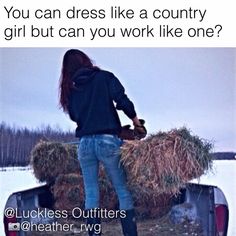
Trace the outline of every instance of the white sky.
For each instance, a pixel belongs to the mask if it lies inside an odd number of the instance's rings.
[[[185,125],[196,134],[203,138],[214,141],[215,145],[215,151],[236,151],[236,48],[84,48],[80,48],[94,60],[95,64],[103,69],[110,70],[117,76],[125,87],[128,95],[135,105],[139,117],[146,120],[148,130],[151,134],[160,130],[164,131]],[[12,125],[34,128],[49,124],[53,126],[58,125],[65,130],[69,129],[73,130],[75,126],[69,119],[58,107],[58,81],[60,74],[62,58],[67,49],[63,48],[0,48],[0,120]],[[123,124],[131,123],[124,115],[120,113]]]

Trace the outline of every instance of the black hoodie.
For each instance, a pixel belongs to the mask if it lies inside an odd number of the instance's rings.
[[[116,110],[123,110],[126,115],[131,119],[136,116],[134,106],[125,93],[124,88],[118,79],[110,72],[98,69],[99,68],[82,68],[76,72],[72,78],[74,83],[74,87],[70,96],[68,109],[70,117],[73,121],[77,123],[76,137],[81,137],[85,135],[100,134],[119,134],[121,128],[121,124]],[[113,102],[117,103],[115,108],[115,106]]]

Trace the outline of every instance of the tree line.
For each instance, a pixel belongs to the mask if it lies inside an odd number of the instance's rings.
[[[0,167],[15,166],[25,166],[29,165],[30,157],[30,153],[33,147],[41,140],[56,141],[63,142],[67,142],[76,141],[76,138],[74,136],[74,132],[70,131],[64,131],[59,128],[60,127],[54,128],[48,125],[40,128],[34,129],[29,129],[25,127],[23,128],[8,125],[3,122],[0,125]],[[213,159],[218,160],[235,160],[236,156],[236,152],[219,152],[217,153],[213,153]]]
[[[53,128],[48,125],[40,128],[34,129],[29,129],[25,127],[24,128],[7,125],[6,123],[2,122],[0,125],[0,167],[15,166],[28,166],[30,159],[30,153],[32,149],[40,140],[57,141],[66,142],[75,141],[74,132],[68,131],[64,131],[59,128]]]

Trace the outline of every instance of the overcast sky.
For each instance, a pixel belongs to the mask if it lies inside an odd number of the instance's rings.
[[[215,151],[236,151],[236,49],[226,48],[84,48],[80,48],[92,58],[96,65],[104,69],[112,71],[120,80],[126,89],[127,94],[134,103],[139,117],[146,120],[148,130],[151,134],[160,130],[164,131],[185,125],[196,134],[203,138],[214,141],[215,145]],[[49,124],[54,126],[58,125],[65,130],[69,129],[73,130],[75,126],[63,112],[58,107],[58,82],[60,74],[62,58],[67,49],[63,48],[0,48],[0,120],[12,125],[23,127],[34,128]],[[131,123],[123,114],[119,112],[123,124]]]

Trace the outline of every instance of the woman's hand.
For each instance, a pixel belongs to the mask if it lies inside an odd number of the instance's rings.
[[[135,135],[137,139],[141,139],[145,137],[147,135],[147,131],[144,125],[145,123],[146,122],[142,119],[138,119],[136,116],[134,119],[132,119],[134,127],[134,135]]]

